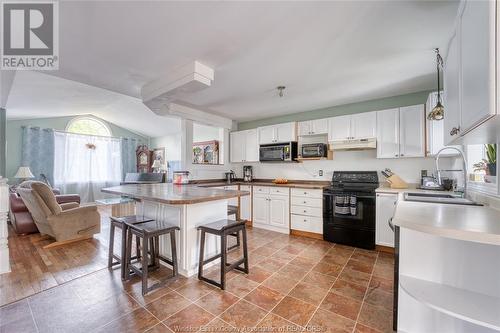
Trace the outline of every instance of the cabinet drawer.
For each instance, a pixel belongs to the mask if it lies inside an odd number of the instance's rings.
[[[312,207],[303,206],[299,206],[293,205],[291,209],[292,214],[302,215],[318,217],[322,217],[322,208]]]
[[[271,187],[270,190],[270,194],[273,195],[289,195],[289,188],[285,187]]]
[[[317,198],[303,197],[295,197],[297,196],[291,198],[292,205],[302,206],[315,207],[322,208],[322,199]]]
[[[323,219],[318,217],[303,216],[292,214],[291,217],[291,229],[304,231],[316,233],[321,234],[323,233]]]
[[[256,194],[269,194],[270,188],[271,187],[261,186],[253,186],[253,193]]]
[[[292,188],[292,196],[304,197],[315,198],[322,198],[323,191],[320,189],[314,189],[296,188]]]

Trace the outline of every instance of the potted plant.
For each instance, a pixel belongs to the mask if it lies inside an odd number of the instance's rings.
[[[496,144],[487,144],[485,145],[486,157],[486,161],[485,159],[487,170],[487,174],[492,176],[496,176],[497,168],[496,162],[497,154],[497,149]]]

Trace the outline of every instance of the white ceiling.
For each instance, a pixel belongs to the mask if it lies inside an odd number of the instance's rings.
[[[148,135],[160,136],[168,129],[159,118],[139,103],[140,89],[147,82],[169,74],[173,70],[190,62],[197,60],[215,69],[215,80],[211,87],[185,97],[186,102],[238,121],[250,120],[429,89],[435,86],[435,47],[446,49],[458,5],[457,1],[424,1],[253,2],[220,2],[72,1],[60,2],[60,70],[46,74],[18,72],[7,106],[8,118],[60,116],[64,113],[92,113],[117,124]],[[286,84],[285,97],[278,99],[274,87]],[[75,82],[106,89],[101,91]],[[54,76],[67,79],[58,81]]]

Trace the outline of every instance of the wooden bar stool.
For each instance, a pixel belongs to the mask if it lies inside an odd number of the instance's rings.
[[[247,240],[245,221],[237,221],[225,219],[197,227],[197,229],[201,231],[200,252],[199,258],[198,279],[205,281],[218,287],[225,290],[226,273],[234,268],[247,274],[249,273],[248,259]],[[243,258],[240,259],[232,263],[227,263],[227,236],[237,233],[239,234],[240,230],[242,233]],[[221,237],[221,253],[207,259],[204,258],[206,233],[212,234]],[[203,269],[204,265],[217,259],[221,257],[220,270],[220,283],[203,276]],[[243,267],[239,266],[243,263]]]
[[[141,223],[154,220],[153,219],[135,215],[130,215],[132,216],[116,217],[110,216],[110,237],[109,241],[108,264],[109,269],[116,265],[121,265],[121,277],[123,281],[125,278],[125,266],[123,263],[122,258],[125,258],[126,254],[126,243],[128,227],[127,223],[130,224],[134,224]],[[121,239],[121,247],[120,256],[114,254],[114,247],[115,229],[120,227],[122,236]],[[140,245],[138,240],[136,240],[136,255],[130,259],[139,259],[141,255],[140,254]]]
[[[227,215],[229,216],[234,215],[236,220],[236,221],[240,221],[240,211],[239,206],[232,205],[228,205],[227,211]],[[230,250],[241,247],[240,246],[240,236],[239,232],[235,232],[237,233],[230,234],[230,236],[234,236],[236,239],[236,244],[229,247],[228,246],[228,250]]]
[[[180,229],[179,227],[165,222],[159,222],[155,220],[137,224],[128,224],[129,230],[127,237],[127,248],[125,266],[126,279],[129,279],[134,273],[142,277],[142,294],[144,295],[153,290],[164,285],[171,280],[178,276],[178,268],[176,246],[175,231]],[[163,279],[149,287],[148,284],[148,273],[151,268],[159,268],[160,260],[171,266],[173,271],[172,276]],[[131,244],[133,235],[142,240],[141,245],[142,255],[140,268],[131,262]],[[159,237],[163,235],[170,235],[171,251],[171,260],[159,254]],[[152,257],[150,261],[148,257],[148,254]],[[154,247],[150,250],[147,246]]]

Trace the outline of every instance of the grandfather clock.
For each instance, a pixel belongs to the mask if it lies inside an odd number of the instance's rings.
[[[145,145],[139,145],[136,151],[137,167],[137,172],[142,173],[147,173],[152,171],[151,167],[152,161],[152,151],[148,149],[149,148]]]

